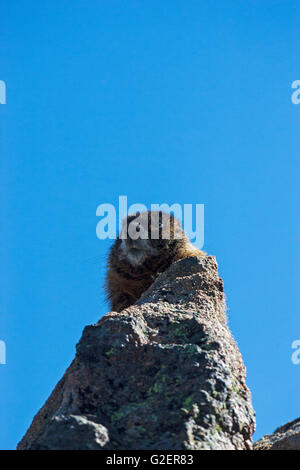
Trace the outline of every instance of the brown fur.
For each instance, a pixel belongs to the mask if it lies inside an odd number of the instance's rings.
[[[105,286],[106,294],[112,310],[119,312],[133,304],[139,299],[143,292],[147,290],[158,275],[164,271],[175,261],[191,256],[203,257],[206,254],[192,245],[184,233],[179,222],[171,215],[160,212],[153,212],[149,211],[141,214],[137,214],[128,216],[123,223],[128,240],[124,243],[119,236],[111,248],[108,256],[107,271]],[[142,243],[141,241],[134,241],[128,234],[128,227],[132,221],[135,228],[138,225],[149,234],[148,241],[144,242],[148,245],[141,249],[144,245],[139,246],[139,250],[133,249],[133,253],[144,253],[146,257],[141,263],[135,265],[131,263],[121,250],[124,245],[128,250],[128,245],[132,245],[136,243]],[[153,227],[154,239],[149,235]],[[154,253],[146,251],[155,249]],[[157,228],[157,223],[163,226]]]

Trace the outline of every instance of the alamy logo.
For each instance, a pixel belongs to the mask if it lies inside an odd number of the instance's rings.
[[[300,80],[294,80],[292,84],[291,88],[296,90],[291,94],[291,100],[293,104],[299,104],[300,102]]]
[[[169,205],[165,202],[160,204],[151,204],[150,210],[154,212],[162,212],[168,214],[172,214],[175,218],[181,222],[184,231],[188,238],[200,249],[204,246],[204,204],[187,204],[181,205],[177,203]],[[97,208],[95,215],[102,218],[98,223],[96,229],[96,234],[98,238],[102,240],[107,239],[117,239],[117,232],[122,233],[122,222],[129,214],[142,213],[149,210],[145,205],[136,203],[127,208],[127,196],[119,196],[118,211],[113,204],[107,203],[100,204]]]
[[[4,341],[2,340],[0,340],[0,364],[6,364],[6,345]]]
[[[293,348],[291,349],[295,349],[291,357],[291,360],[294,365],[296,365],[300,364],[300,340],[294,340],[291,347]]]
[[[4,81],[0,80],[0,104],[6,104],[6,85]]]

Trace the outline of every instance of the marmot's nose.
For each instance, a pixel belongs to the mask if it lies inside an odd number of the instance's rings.
[[[127,245],[130,247],[138,247],[138,241],[130,238],[129,236],[127,240]]]

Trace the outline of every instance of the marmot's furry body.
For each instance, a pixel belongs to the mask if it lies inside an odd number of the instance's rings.
[[[130,215],[124,220],[121,233],[109,251],[105,288],[107,297],[110,302],[111,309],[118,312],[134,304],[153,282],[157,276],[168,268],[175,261],[191,256],[204,257],[205,253],[192,245],[183,231],[179,222],[171,215],[161,212],[148,211],[140,214]]]

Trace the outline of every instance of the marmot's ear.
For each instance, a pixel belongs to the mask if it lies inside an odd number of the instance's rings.
[[[132,220],[140,215],[140,212],[138,211],[132,214],[130,214],[127,216],[127,220],[129,221]]]
[[[167,212],[159,211],[159,218],[168,217],[169,217],[170,220],[173,221],[175,220],[175,216],[173,211]]]
[[[129,214],[128,214],[125,220],[129,221],[133,220],[140,215],[140,212],[135,212],[137,213]]]

